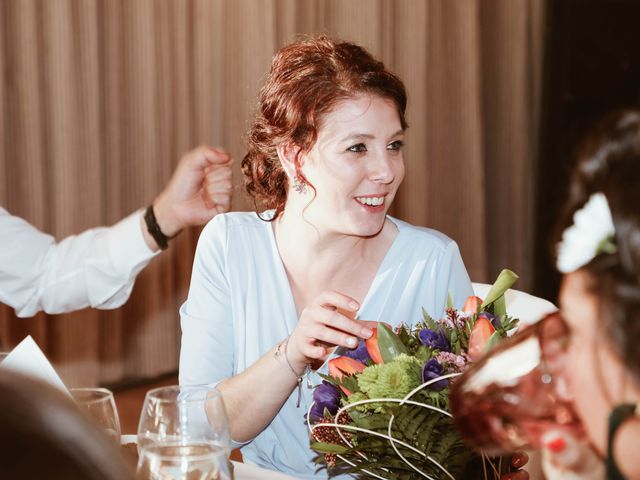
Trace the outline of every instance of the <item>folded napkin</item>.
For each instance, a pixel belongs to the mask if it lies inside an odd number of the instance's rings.
[[[0,370],[11,370],[40,379],[50,384],[68,394],[68,390],[42,351],[38,346],[31,336],[26,336],[9,354],[0,364]]]

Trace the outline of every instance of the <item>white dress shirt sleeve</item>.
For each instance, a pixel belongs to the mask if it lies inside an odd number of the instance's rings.
[[[0,207],[0,301],[13,307],[19,317],[32,316],[41,311],[53,314],[73,311],[90,306],[102,309],[118,308],[128,299],[137,275],[155,255],[146,244],[141,228],[141,209],[112,226],[90,229],[78,235],[68,237],[57,243],[53,237],[40,231],[22,219],[11,215]]]

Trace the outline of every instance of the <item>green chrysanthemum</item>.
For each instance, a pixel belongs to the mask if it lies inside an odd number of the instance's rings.
[[[378,381],[378,378],[381,365],[372,365],[367,367],[362,371],[358,377],[358,385],[361,391],[366,393],[372,388],[373,388]]]
[[[419,360],[416,358],[403,353],[403,354],[398,355],[393,361],[393,363],[401,363],[406,365],[410,367],[414,366],[415,367],[419,370],[421,368],[421,364]]]
[[[365,369],[359,380],[359,385],[362,391],[367,394],[370,398],[399,398],[404,396],[420,384],[420,369],[419,362],[405,355],[401,355],[392,362],[375,366],[377,370],[367,375],[364,382],[362,377],[368,369]]]

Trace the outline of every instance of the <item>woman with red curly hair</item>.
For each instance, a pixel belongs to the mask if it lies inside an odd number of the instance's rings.
[[[438,231],[411,225],[386,215],[405,174],[404,154],[406,94],[403,82],[360,46],[322,37],[294,42],[277,52],[259,99],[258,111],[248,136],[248,151],[242,163],[247,192],[265,209],[261,214],[238,212],[217,216],[204,230],[197,249],[189,295],[181,310],[182,336],[180,383],[217,383],[229,413],[232,437],[242,446],[245,460],[301,478],[317,478],[305,417],[313,397],[307,383],[317,385],[335,348],[353,349],[372,334],[373,322],[384,321],[392,325],[419,321],[423,307],[436,318],[443,314],[449,294],[458,307],[473,291],[456,243]]]

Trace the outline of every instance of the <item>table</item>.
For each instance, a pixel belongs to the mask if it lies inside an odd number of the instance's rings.
[[[235,480],[294,480],[294,478],[283,473],[278,472],[265,469],[254,465],[232,461],[234,468],[234,472]]]

